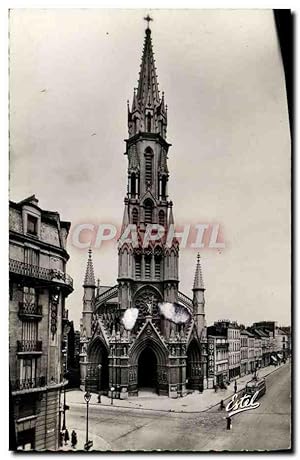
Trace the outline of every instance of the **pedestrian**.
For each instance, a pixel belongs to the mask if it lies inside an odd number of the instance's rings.
[[[65,444],[66,446],[70,438],[69,437],[69,433],[67,429],[66,429],[64,434],[64,438]]]
[[[234,387],[234,391],[236,394],[237,390],[237,382],[235,379]]]
[[[217,392],[217,386],[218,385],[214,384],[214,391]]]
[[[59,446],[62,447],[63,445],[64,438],[64,434],[61,430],[59,433]]]
[[[230,415],[229,417],[228,415],[226,419],[227,423],[227,430],[231,430],[232,428],[232,423]]]
[[[76,448],[77,442],[77,435],[74,429],[71,434],[71,444],[72,448]]]
[[[222,399],[220,402],[220,410],[224,410],[225,407],[224,402]]]

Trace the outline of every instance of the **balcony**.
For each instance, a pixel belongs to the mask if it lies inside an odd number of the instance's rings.
[[[42,305],[34,304],[29,304],[21,302],[19,302],[19,309],[18,313],[20,318],[31,319],[41,319],[42,317]]]
[[[41,353],[42,351],[42,341],[34,340],[20,340],[22,341],[17,341],[17,353]]]
[[[18,391],[34,389],[45,387],[46,383],[46,380],[44,376],[36,378],[18,379],[12,383],[12,391]]]
[[[23,276],[33,278],[64,285],[66,287],[71,291],[73,290],[73,279],[68,275],[60,270],[44,268],[36,265],[27,264],[18,260],[10,259],[9,262],[9,271],[14,274]]]

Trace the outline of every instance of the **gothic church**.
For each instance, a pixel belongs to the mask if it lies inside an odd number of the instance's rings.
[[[188,388],[203,391],[207,386],[207,350],[204,289],[199,255],[197,259],[192,299],[178,290],[179,281],[178,276],[179,242],[175,237],[168,246],[165,240],[151,241],[145,248],[142,242],[148,224],[159,224],[167,230],[174,223],[172,204],[168,196],[169,171],[167,161],[170,144],[166,141],[167,129],[167,109],[163,93],[160,97],[152,46],[151,30],[148,25],[146,30],[138,86],[134,91],[131,111],[128,105],[128,138],[126,142],[126,154],[128,158],[128,186],[124,203],[123,230],[130,224],[136,225],[139,243],[135,245],[120,240],[118,250],[118,275],[117,284],[111,287],[101,285],[95,281],[91,249],[89,254],[83,287],[84,291],[81,327],[80,362],[81,388],[124,399],[137,394],[144,388],[149,388],[161,395],[167,395],[174,398],[185,395]],[[181,304],[189,314],[190,321],[178,325],[161,314],[159,306],[163,302]],[[122,320],[124,313],[131,308],[137,308],[138,315],[133,328],[127,331]]]

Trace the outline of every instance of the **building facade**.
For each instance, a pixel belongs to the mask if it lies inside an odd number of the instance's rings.
[[[213,326],[207,328],[207,333],[208,343],[212,344],[213,350],[213,359],[210,360],[213,364],[214,385],[221,386],[229,381],[229,344],[226,335],[223,335]]]
[[[248,342],[249,340],[248,333],[245,329],[241,329],[240,334],[240,356],[241,360],[240,365],[240,372],[241,376],[242,376],[246,375],[249,371],[248,364],[249,357],[248,359],[248,351],[249,347]]]
[[[38,201],[34,195],[18,203],[10,201],[9,208],[9,366],[9,372],[12,406],[10,417],[15,430],[16,449],[57,449],[60,426],[60,394],[65,384],[61,347],[63,336],[63,320],[65,308],[65,299],[73,291],[73,281],[66,273],[66,267],[69,256],[66,250],[66,243],[71,223],[60,220],[59,213],[42,210],[38,205]]]
[[[178,263],[179,259],[179,243],[174,234],[173,204],[168,195],[169,170],[168,165],[169,144],[167,140],[167,111],[164,94],[160,95],[152,46],[151,30],[148,26],[146,30],[138,87],[134,91],[131,110],[128,105],[128,136],[125,154],[128,160],[127,175],[128,179],[127,192],[124,201],[124,212],[121,236],[118,249],[118,283],[111,287],[96,285],[90,250],[85,278],[83,286],[84,292],[81,328],[81,348],[80,353],[81,385],[93,391],[102,391],[116,398],[126,398],[131,395],[137,395],[142,387],[152,387],[157,393],[175,397],[185,394],[186,388],[203,389],[207,387],[207,349],[204,288],[199,257],[197,259],[192,299],[179,291]],[[164,303],[175,305],[188,320],[181,322],[162,314],[159,305]],[[144,244],[154,226],[165,234],[159,239],[150,239]],[[124,322],[125,314],[132,317],[137,312],[133,328],[126,328]]]

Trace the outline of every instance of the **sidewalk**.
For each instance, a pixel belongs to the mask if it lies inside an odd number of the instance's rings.
[[[72,428],[74,428],[76,432],[77,436],[77,443],[76,448],[72,448],[71,445],[71,441],[67,442],[69,443],[58,450],[60,451],[69,452],[75,452],[84,451],[84,447],[86,439],[86,434],[85,430],[78,429],[76,426]],[[93,446],[91,447],[89,451],[94,451],[92,450],[100,451],[104,451],[111,450],[111,446],[103,439],[99,436],[93,432],[94,433],[90,433],[90,438],[92,438],[93,442]]]
[[[114,399],[111,406],[111,399],[106,396],[101,395],[101,404],[97,402],[98,398],[98,394],[92,394],[90,405],[97,406],[100,408],[104,406],[112,407],[159,411],[182,413],[204,412],[219,404],[222,399],[225,400],[231,397],[234,393],[234,382],[233,380],[226,390],[219,390],[216,392],[212,389],[204,390],[203,393],[196,391],[181,398],[173,399],[166,396],[159,396],[153,392],[141,391],[138,397],[131,397],[126,400]],[[67,404],[71,405],[85,405],[84,398],[84,392],[77,390],[67,392]],[[257,374],[260,379],[276,371],[283,366],[287,365],[282,364],[277,367],[269,366],[259,370]],[[249,381],[253,379],[253,374],[251,373],[237,379],[238,391],[242,390]]]

